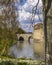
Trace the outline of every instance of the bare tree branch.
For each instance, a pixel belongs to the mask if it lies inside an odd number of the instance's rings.
[[[38,7],[39,1],[39,0],[38,1],[34,7],[33,5],[32,12],[31,22],[31,26],[34,27],[33,24],[34,24],[34,20],[36,15],[38,16],[39,20],[39,21],[43,22],[42,21],[38,13],[39,13]],[[37,13],[37,11],[38,11],[38,12]]]
[[[39,0],[38,1],[34,7],[33,5],[32,12],[32,16],[31,21],[32,25],[31,26],[33,27],[34,20],[37,9],[39,2]]]

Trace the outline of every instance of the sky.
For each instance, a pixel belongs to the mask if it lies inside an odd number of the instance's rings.
[[[20,26],[18,27],[20,27],[27,32],[33,32],[34,30],[33,26],[32,28],[32,23],[33,21],[33,25],[38,23],[43,21],[42,8],[42,1],[40,0],[37,8],[38,9],[37,12],[39,11],[38,15],[35,13],[35,15],[33,19],[34,21],[31,20],[32,16],[32,10],[33,6],[35,6],[38,1],[39,0],[18,0],[18,2],[16,2],[15,6],[17,6],[19,15],[18,19],[20,24]],[[40,16],[41,21],[39,19]],[[37,16],[39,15],[39,17]]]

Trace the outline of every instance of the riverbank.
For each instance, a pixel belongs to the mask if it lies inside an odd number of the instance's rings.
[[[0,58],[0,65],[45,65],[45,62],[40,60],[38,60],[26,59],[22,58],[14,59],[3,57],[5,58]]]

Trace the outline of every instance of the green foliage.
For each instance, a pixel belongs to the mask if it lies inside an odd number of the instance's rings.
[[[19,62],[16,64],[21,65],[27,65],[27,63],[25,62],[21,63]]]
[[[7,55],[8,49],[14,44],[17,42],[17,37],[15,31],[10,29],[5,28],[5,29],[0,28],[0,55],[8,56]],[[25,33],[22,29],[18,29],[17,32],[18,33]]]
[[[25,32],[25,31],[20,28],[19,27],[17,33],[21,34],[22,32],[22,34],[27,32]]]
[[[15,65],[15,64],[9,61],[2,61],[0,64],[1,65]]]
[[[28,60],[16,59],[11,59],[7,58],[3,59],[0,58],[0,65],[45,65],[45,62],[44,61],[34,60]]]
[[[8,61],[2,61],[0,64],[1,65],[46,65],[44,64],[36,64],[29,62],[30,63],[26,62],[20,62],[16,63],[15,61],[15,63]]]
[[[5,36],[5,32],[3,31],[1,32],[3,32],[0,38],[0,54],[3,55],[3,54],[6,55],[8,51],[8,50],[12,45],[16,43],[16,36],[17,35],[13,34],[13,32],[9,31],[11,32],[7,31]],[[5,49],[5,50],[4,51],[4,49]]]
[[[18,28],[18,21],[16,21],[16,16],[15,12],[16,8],[14,4],[15,4],[14,0],[6,0],[8,1],[2,0],[1,2],[0,0],[1,7],[0,5],[2,14],[0,16],[0,55],[3,56],[1,55],[7,56],[8,50],[15,42],[16,44],[16,32]],[[13,4],[13,5],[12,6],[12,4]]]

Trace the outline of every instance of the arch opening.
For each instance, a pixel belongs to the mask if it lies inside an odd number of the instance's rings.
[[[30,44],[33,40],[33,37],[31,36],[29,36],[28,41]]]
[[[24,39],[21,35],[19,38],[19,41],[24,41]]]

